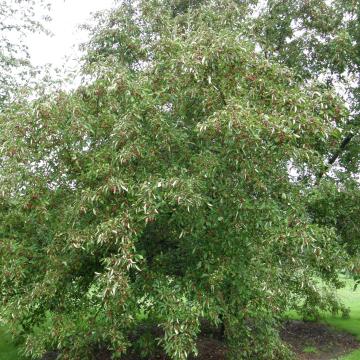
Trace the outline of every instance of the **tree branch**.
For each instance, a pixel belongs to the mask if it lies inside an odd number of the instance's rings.
[[[319,182],[323,176],[323,175],[327,173],[331,167],[339,157],[345,149],[346,147],[355,135],[354,133],[350,133],[343,139],[339,147],[336,151],[331,157],[328,161],[328,163],[326,169],[319,174],[317,181],[318,184]]]

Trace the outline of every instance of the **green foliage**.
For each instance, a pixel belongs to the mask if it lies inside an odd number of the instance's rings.
[[[21,357],[18,352],[16,348],[11,342],[11,336],[4,331],[4,329],[0,329],[0,353],[1,357],[7,360],[17,360],[21,359]]]
[[[265,2],[255,22],[254,31],[257,40],[269,59],[274,59],[290,67],[299,75],[312,81],[321,77],[329,87],[335,87],[347,103],[349,110],[341,139],[329,142],[324,169],[319,172],[318,181],[321,177],[321,187],[315,189],[309,205],[315,221],[335,227],[340,243],[346,247],[352,259],[352,274],[359,281],[359,205],[359,187],[358,176],[360,168],[360,130],[359,126],[360,122],[360,81],[360,0],[310,1],[292,1],[270,0]],[[329,116],[336,116],[337,109]]]
[[[358,220],[360,217],[360,210],[358,206],[360,199],[359,185],[355,179],[349,179],[343,182],[344,186],[340,187],[331,182],[325,182],[313,192],[309,200],[309,206],[313,215],[317,222],[335,227],[341,236],[341,240],[346,247],[349,253],[355,256],[360,252],[359,244],[360,228]]]
[[[197,352],[196,341],[203,320],[224,328],[231,359],[286,359],[291,356],[279,339],[276,326],[284,311],[297,307],[301,299],[306,310],[328,310],[334,312],[342,308],[329,295],[329,286],[339,287],[338,271],[348,266],[348,254],[337,238],[333,223],[315,221],[308,205],[314,198],[311,182],[323,168],[324,157],[328,154],[328,144],[339,139],[348,111],[332,91],[317,83],[305,82],[287,68],[270,60],[255,47],[246,16],[252,2],[212,1],[197,4],[174,15],[174,2],[156,0],[122,5],[94,28],[92,39],[86,47],[84,71],[89,76],[87,82],[71,93],[58,92],[31,102],[24,100],[6,108],[0,116],[1,201],[0,288],[4,315],[15,332],[24,339],[24,351],[35,360],[47,350],[60,350],[67,359],[87,359],[97,349],[106,347],[118,358],[135,346],[144,354],[160,345],[171,359],[182,360]],[[305,175],[298,181],[293,181],[289,173],[290,165]],[[156,339],[151,338],[152,328],[157,329]],[[317,287],[318,279],[323,281],[323,287]]]
[[[357,174],[359,170],[359,126],[360,94],[359,90],[360,68],[360,2],[356,0],[336,0],[332,1],[316,0],[287,1],[277,0],[270,0],[265,3],[254,27],[257,40],[269,58],[273,58],[290,67],[303,77],[310,79],[323,78],[329,86],[335,86],[346,100],[351,111],[348,117],[346,131],[353,137],[350,144],[340,151],[339,162],[341,166],[347,170],[349,174]],[[329,145],[329,155],[336,154],[340,145],[339,141]]]
[[[29,58],[28,50],[24,40],[28,34],[39,31],[46,32],[43,23],[48,20],[47,11],[49,5],[43,0],[34,1],[14,0],[8,0],[0,2],[0,112],[4,103],[8,103],[20,90],[20,86],[28,85],[32,78],[37,73],[31,65]],[[42,18],[39,13],[44,14]]]

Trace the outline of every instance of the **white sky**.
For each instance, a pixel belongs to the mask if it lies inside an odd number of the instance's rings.
[[[78,30],[77,26],[90,18],[91,13],[99,10],[111,8],[113,4],[114,0],[50,0],[52,6],[50,15],[53,20],[47,26],[54,36],[50,37],[49,36],[36,34],[29,36],[28,43],[30,54],[34,65],[43,65],[49,63],[57,66],[66,65],[65,57],[75,55],[74,50],[74,46],[79,44],[86,39],[85,33]]]

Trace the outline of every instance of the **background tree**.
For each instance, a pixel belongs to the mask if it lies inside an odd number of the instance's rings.
[[[258,24],[258,38],[268,55],[277,59],[295,70],[305,78],[313,79],[319,77],[323,77],[329,85],[338,87],[342,94],[346,98],[351,109],[348,121],[348,133],[341,144],[338,144],[328,162],[331,167],[338,158],[342,166],[347,168],[351,167],[350,171],[359,173],[358,140],[359,114],[360,99],[359,94],[360,62],[360,23],[359,19],[360,9],[360,2],[356,0],[342,1],[285,1],[269,0],[263,9]]]
[[[338,273],[348,265],[348,253],[337,237],[333,223],[315,221],[309,205],[316,200],[307,180],[294,181],[288,169],[292,166],[312,179],[323,170],[330,143],[340,142],[350,112],[331,89],[315,81],[309,82],[268,56],[254,41],[253,2],[214,1],[194,2],[185,8],[179,2],[153,0],[125,3],[101,19],[87,45],[84,68],[88,81],[71,93],[58,92],[31,102],[15,103],[0,115],[1,173],[0,183],[1,207],[0,284],[4,314],[16,334],[23,336],[25,352],[35,359],[50,349],[58,349],[69,359],[90,359],[99,348],[106,348],[119,358],[126,352],[138,351],[146,358],[160,347],[173,359],[186,359],[190,353],[196,353],[196,341],[203,320],[224,328],[230,359],[285,359],[292,356],[277,336],[278,321],[287,309],[298,309],[310,317],[320,310],[338,311],[342,308],[333,298],[331,289],[341,286]]]
[[[324,79],[328,87],[335,87],[340,95],[346,100],[349,110],[341,141],[329,142],[328,151],[324,160],[324,167],[317,176],[320,184],[315,189],[314,197],[315,203],[309,204],[315,221],[331,224],[337,229],[340,240],[348,249],[353,259],[354,275],[358,277],[360,266],[358,261],[360,246],[359,239],[360,235],[358,198],[360,193],[359,185],[360,147],[360,117],[359,113],[360,105],[360,4],[359,0],[339,1],[285,1],[271,0],[264,3],[255,27],[257,38],[267,56],[289,66],[305,79],[313,80],[319,78]]]
[[[40,31],[46,31],[43,25],[45,20],[49,20],[47,14],[48,4],[44,1],[5,0],[0,2],[0,111],[3,103],[10,100],[11,95],[20,90],[21,86],[28,84],[32,77],[36,73],[30,62],[28,50],[24,40],[29,33]]]

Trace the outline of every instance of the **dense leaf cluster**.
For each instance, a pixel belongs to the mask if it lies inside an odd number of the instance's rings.
[[[251,2],[205,1],[182,7],[181,2],[153,0],[119,6],[95,28],[87,50],[84,72],[89,75],[89,81],[71,93],[60,92],[31,102],[16,103],[2,112],[0,120],[0,193],[1,197],[0,292],[4,315],[14,332],[24,337],[26,353],[35,359],[49,350],[59,349],[67,359],[90,359],[95,350],[105,346],[117,357],[135,349],[146,357],[160,346],[172,359],[182,360],[197,352],[196,341],[204,321],[223,328],[229,349],[229,357],[235,359],[278,359],[291,357],[277,334],[277,322],[287,309],[297,309],[307,316],[314,316],[319,309],[336,311],[340,309],[330,290],[341,285],[337,273],[348,265],[349,256],[332,220],[326,221],[327,209],[320,213],[323,192],[314,192],[312,188],[329,152],[329,144],[340,142],[348,110],[331,90],[315,82],[307,82],[287,68],[269,59],[255,44],[248,17],[253,8]],[[296,181],[294,172],[301,174]]]

